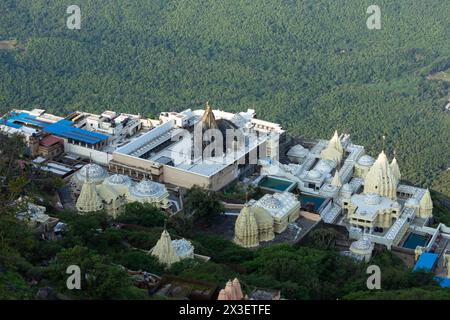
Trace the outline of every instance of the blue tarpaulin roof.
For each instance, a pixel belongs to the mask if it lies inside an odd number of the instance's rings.
[[[2,119],[1,122],[8,126],[15,128],[21,128],[25,124],[38,126],[45,132],[53,134],[60,137],[71,139],[93,145],[105,140],[109,137],[106,135],[78,128],[73,126],[73,122],[65,119],[52,123],[46,122],[38,119],[34,116],[24,112],[19,113],[11,112],[7,119]]]
[[[437,259],[439,254],[423,252],[420,256],[413,269],[413,272],[417,270],[422,269],[426,271],[431,271],[431,270],[436,262]]]
[[[53,124],[46,126],[42,131],[53,134],[57,136],[75,140],[83,142],[91,145],[96,144],[108,138],[106,135],[78,128],[72,126],[73,122],[63,119]]]
[[[450,286],[450,279],[448,278],[440,277],[436,276],[434,279],[439,283],[442,288],[449,288]]]
[[[18,128],[22,127],[23,124],[26,124],[33,125],[41,127],[45,127],[51,124],[51,123],[39,120],[34,116],[24,112],[21,113],[11,112],[7,120],[6,119],[5,124],[11,127]]]
[[[431,271],[437,260],[439,256],[438,254],[432,253],[422,253],[419,258],[413,270],[414,271],[420,270],[421,269],[427,271]],[[449,288],[450,286],[450,279],[448,278],[436,276],[435,275],[434,280],[443,288]]]

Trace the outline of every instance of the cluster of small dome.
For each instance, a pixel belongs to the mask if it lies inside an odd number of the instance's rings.
[[[366,195],[365,193],[365,198],[364,200],[366,204],[371,205],[375,205],[380,204],[382,200],[379,194],[373,193],[367,193]]]
[[[307,176],[308,178],[313,179],[318,179],[322,176],[321,172],[318,171],[314,169],[309,171],[308,170]]]
[[[80,189],[84,182],[88,179],[92,182],[96,184],[103,182],[108,176],[107,170],[98,164],[90,163],[81,168],[74,176],[73,178],[73,182],[76,187]]]
[[[115,174],[110,176],[104,181],[108,184],[113,185],[127,185],[127,186],[131,185],[131,180],[129,176],[119,174]]]
[[[364,236],[359,239],[360,240],[354,241],[351,245],[351,249],[361,251],[366,251],[371,250],[372,244],[370,240],[369,240],[367,236]]]
[[[364,155],[359,158],[358,163],[359,164],[363,166],[372,166],[374,164],[375,160],[371,156],[367,155]]]
[[[134,185],[130,188],[130,194],[131,194],[136,197],[143,197],[141,198],[152,196],[156,196],[165,192],[165,188],[160,184],[149,180],[142,180],[142,181]]]
[[[100,204],[104,204],[109,212],[115,216],[127,202],[153,203],[157,206],[165,209],[170,207],[169,200],[169,194],[164,185],[153,181],[145,180],[138,182],[133,182],[131,178],[127,175],[115,174],[109,176],[106,169],[97,164],[87,164],[78,171],[72,179],[72,183],[76,191],[80,193],[77,202],[77,208],[81,211],[96,211],[102,209]]]
[[[282,204],[279,199],[276,199],[276,198],[272,196],[273,197],[267,197],[262,199],[261,202],[261,206],[262,204],[265,208],[274,209],[278,209],[282,207]]]

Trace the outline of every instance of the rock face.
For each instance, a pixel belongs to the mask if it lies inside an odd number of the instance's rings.
[[[39,289],[35,296],[36,300],[59,300],[58,295],[53,288],[49,287],[45,287]]]

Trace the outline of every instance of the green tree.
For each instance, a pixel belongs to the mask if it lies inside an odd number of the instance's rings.
[[[207,190],[195,185],[187,191],[184,201],[184,208],[186,213],[192,215],[196,221],[200,221],[198,220],[204,221],[208,224],[210,224],[213,218],[217,215],[223,212],[224,208],[219,199],[218,195],[214,191]]]
[[[155,206],[149,203],[131,202],[126,205],[124,210],[116,219],[117,222],[129,224],[135,224],[148,227],[163,226],[166,218],[165,214],[161,210]]]
[[[57,257],[48,270],[48,276],[55,281],[59,290],[67,295],[85,299],[124,299],[145,298],[146,292],[133,287],[130,279],[126,273],[117,266],[111,264],[110,260],[106,258],[94,253],[85,247],[75,246],[77,247],[66,249],[57,254]],[[82,290],[68,290],[66,286],[66,281],[68,276],[66,273],[67,267],[71,265],[76,265],[80,267],[81,273],[81,286]]]

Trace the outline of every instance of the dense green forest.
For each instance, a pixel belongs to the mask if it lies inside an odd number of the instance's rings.
[[[54,112],[62,113],[75,110],[100,111],[106,108],[151,115],[170,109],[200,108],[207,97],[213,106],[229,110],[256,109],[260,117],[279,122],[294,135],[329,138],[335,128],[350,133],[354,142],[367,145],[369,153],[376,155],[381,147],[381,135],[387,135],[387,151],[391,154],[396,149],[404,178],[418,184],[429,186],[450,163],[450,114],[442,111],[448,95],[448,82],[427,76],[450,68],[450,21],[448,17],[450,3],[446,1],[377,1],[381,9],[381,30],[369,30],[366,25],[368,7],[373,1],[348,0],[338,1],[310,0],[305,1],[285,0],[281,1],[147,0],[124,1],[116,0],[78,0],[82,17],[81,30],[70,30],[66,27],[67,9],[71,2],[63,0],[3,0],[0,4],[0,40],[18,40],[13,49],[0,49],[0,111],[4,112],[14,107],[30,108],[38,106]]]
[[[450,197],[450,170],[446,170],[448,171],[443,172],[434,182],[432,187],[437,191],[443,194],[448,197]]]

